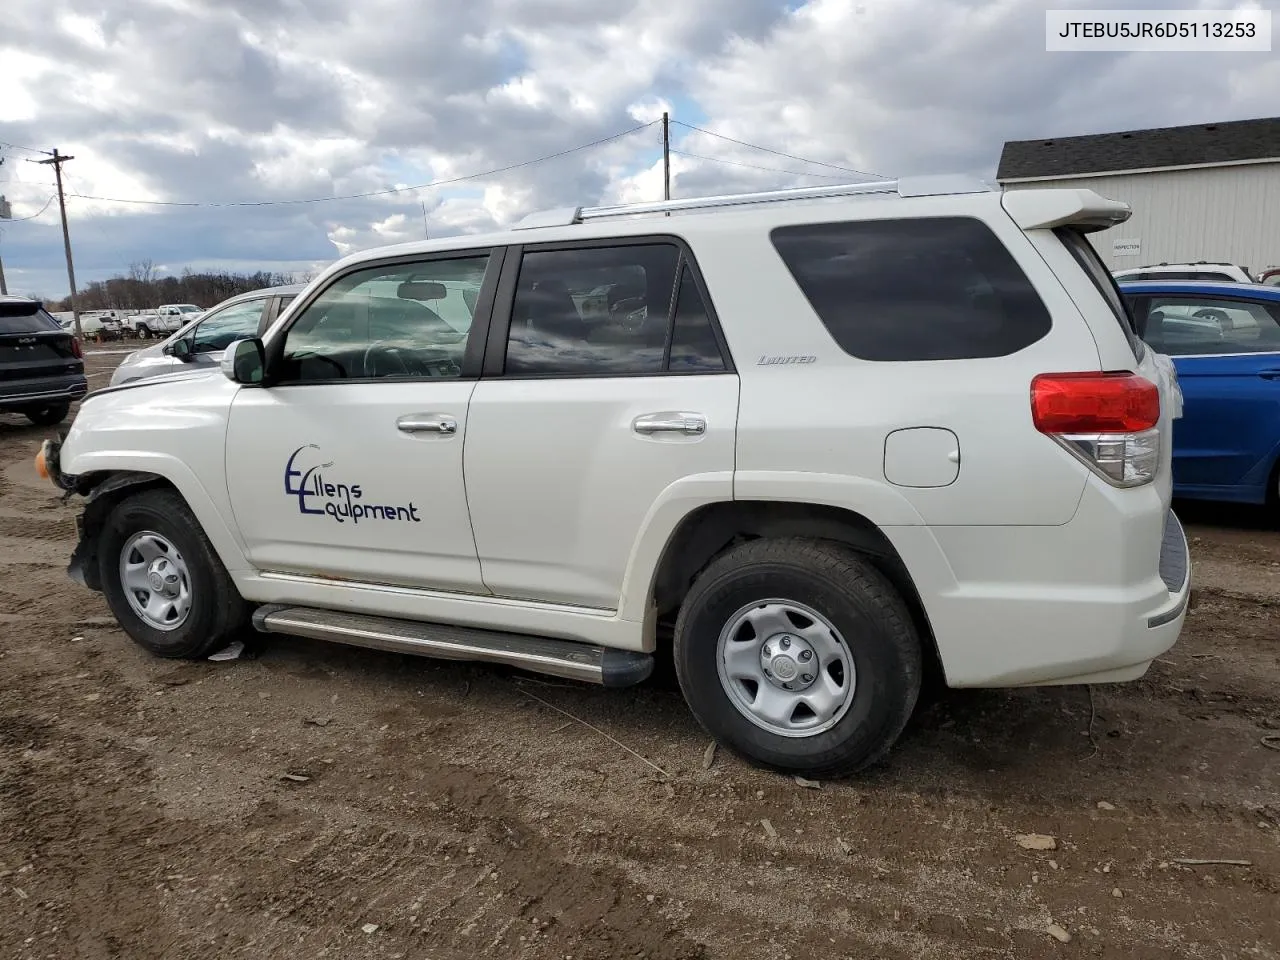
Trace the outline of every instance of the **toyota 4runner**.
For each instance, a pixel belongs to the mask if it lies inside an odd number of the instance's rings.
[[[228,346],[219,372],[178,382],[141,382],[91,393],[63,437],[45,442],[37,466],[62,489],[86,497],[69,574],[104,595],[127,634],[160,657],[204,657],[247,628],[452,659],[488,661],[614,687],[643,682],[668,640],[687,705],[712,735],[758,764],[814,776],[848,774],[883,757],[903,730],[930,669],[953,688],[1132,681],[1180,635],[1191,585],[1187,541],[1171,509],[1170,430],[1181,400],[1169,360],[1145,348],[1087,234],[1125,221],[1130,208],[1083,189],[1016,190],[928,178],[535,214],[508,232],[411,243],[349,255],[318,276],[264,334]]]

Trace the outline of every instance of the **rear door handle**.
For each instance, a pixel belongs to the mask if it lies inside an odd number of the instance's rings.
[[[681,412],[666,412],[639,416],[633,422],[633,431],[642,435],[651,435],[657,433],[677,433],[694,436],[706,433],[706,419],[701,414]]]
[[[1276,369],[1267,370],[1259,371],[1258,376],[1264,379],[1273,380],[1280,379],[1280,370]]]
[[[397,428],[403,432],[410,433],[416,433],[425,432],[451,435],[456,433],[458,424],[455,418],[444,415],[425,413],[403,415],[397,419]]]

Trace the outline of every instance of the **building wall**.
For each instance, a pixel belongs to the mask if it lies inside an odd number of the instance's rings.
[[[1280,264],[1280,161],[1205,168],[1005,183],[1007,189],[1058,187],[1091,189],[1106,197],[1129,203],[1134,212],[1130,220],[1119,226],[1091,235],[1091,240],[1111,270],[1119,270],[1161,262],[1224,261],[1243,265],[1256,275],[1262,268]],[[1112,246],[1116,240],[1141,241],[1137,255],[1116,255]]]

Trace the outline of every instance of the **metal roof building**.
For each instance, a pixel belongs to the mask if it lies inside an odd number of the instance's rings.
[[[1090,188],[1107,197],[1129,203],[1135,211],[1129,222],[1093,237],[1094,244],[1111,269],[1118,270],[1162,262],[1215,261],[1236,263],[1256,274],[1268,266],[1280,264],[1280,117],[1008,142],[1004,144],[996,178],[1007,188],[1058,186]]]

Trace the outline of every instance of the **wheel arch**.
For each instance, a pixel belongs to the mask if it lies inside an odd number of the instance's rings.
[[[697,576],[720,555],[737,543],[760,538],[797,537],[839,543],[864,555],[892,584],[907,604],[922,644],[927,678],[945,683],[945,672],[928,612],[912,574],[898,549],[875,522],[854,509],[804,501],[734,500],[706,504],[689,512],[677,525],[668,538],[655,568],[647,596],[644,636],[657,637],[660,623],[674,616]]]
[[[68,576],[95,591],[103,589],[98,576],[97,550],[100,534],[110,513],[122,500],[148,489],[169,489],[181,497],[197,518],[223,564],[230,570],[244,566],[243,552],[229,527],[225,523],[212,501],[198,484],[185,484],[158,472],[136,469],[98,470],[75,477],[75,491],[85,496],[84,508],[77,520],[79,540],[68,566]]]

